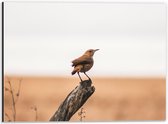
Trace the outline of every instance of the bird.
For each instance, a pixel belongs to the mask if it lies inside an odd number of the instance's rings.
[[[95,52],[99,50],[100,49],[88,49],[83,55],[78,58],[74,59],[72,62],[72,67],[74,67],[73,71],[71,73],[73,76],[76,72],[77,73],[82,83],[82,81],[83,81],[79,73],[80,72],[84,73],[88,78],[90,80],[91,80],[90,77],[85,73],[91,69],[94,63],[93,56]]]

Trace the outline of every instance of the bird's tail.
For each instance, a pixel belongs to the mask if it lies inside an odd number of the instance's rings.
[[[76,72],[76,70],[73,70],[71,73],[73,76]]]
[[[71,73],[73,76],[76,72],[80,72],[81,69],[80,66],[76,66]]]

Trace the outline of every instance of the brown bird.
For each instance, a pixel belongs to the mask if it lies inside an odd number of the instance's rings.
[[[84,73],[89,79],[90,80],[91,80],[90,77],[85,73],[91,69],[94,63],[93,56],[96,51],[100,49],[94,49],[96,50],[92,49],[90,49],[88,50],[80,57],[72,61],[72,67],[74,67],[74,70],[70,73],[73,75],[77,72],[78,75],[81,81],[82,81],[82,79],[79,73],[80,72]]]

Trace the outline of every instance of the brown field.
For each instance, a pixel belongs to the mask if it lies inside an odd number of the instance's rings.
[[[109,78],[98,78],[94,77],[96,78],[92,78],[93,84],[97,90],[94,93],[83,106],[85,113],[86,111],[84,121],[116,121],[131,120],[135,121],[140,120],[165,120],[166,114],[166,79],[160,78]],[[37,106],[37,121],[48,121],[57,109],[61,103],[69,93],[71,91],[78,85],[79,80],[78,78],[52,77],[22,77],[22,79],[19,98],[16,104],[16,121],[35,121],[35,112],[30,108],[33,106]],[[5,90],[4,97],[4,105],[5,111],[10,117],[12,120],[12,107],[11,94]],[[12,84],[13,89],[16,91],[18,87],[18,84],[20,77],[8,77]],[[79,121],[78,111],[71,119],[71,121]],[[5,77],[5,88],[10,86],[6,83],[7,79]],[[5,118],[6,122],[7,120],[6,116]]]

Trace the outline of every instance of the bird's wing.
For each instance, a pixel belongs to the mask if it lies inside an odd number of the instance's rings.
[[[83,56],[80,57],[72,61],[73,65],[72,63],[72,66],[76,66],[82,64],[90,64],[92,62],[92,58]]]

